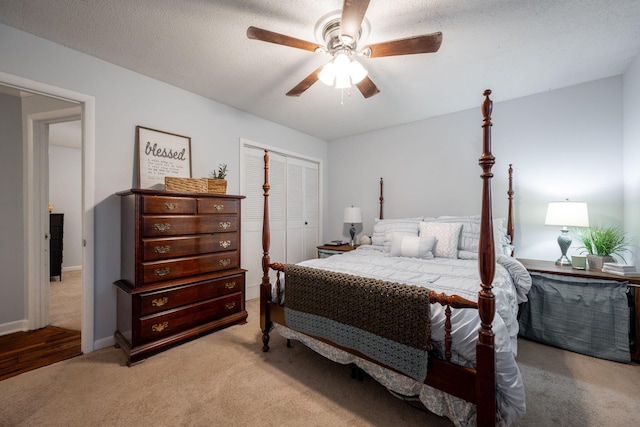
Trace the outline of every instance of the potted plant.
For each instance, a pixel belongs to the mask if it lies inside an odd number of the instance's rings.
[[[589,228],[581,229],[577,232],[579,238],[582,244],[579,248],[582,253],[586,253],[588,264],[590,269],[602,269],[603,262],[615,262],[614,256],[618,257],[624,262],[623,253],[630,252],[629,245],[623,230],[618,227],[612,226],[602,226],[596,225]]]
[[[211,171],[207,180],[208,182],[208,193],[214,193],[225,194],[226,192],[227,180],[226,182],[227,170],[227,163],[221,163],[216,170]]]

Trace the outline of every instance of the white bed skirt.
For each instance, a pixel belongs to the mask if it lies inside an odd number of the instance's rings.
[[[274,328],[283,338],[294,339],[301,342],[317,353],[335,362],[342,364],[354,364],[363,370],[378,382],[392,392],[405,396],[417,396],[422,403],[428,410],[437,415],[447,417],[458,427],[470,427],[476,425],[476,405],[419,382],[413,379],[382,367],[376,364],[341,350],[274,322]],[[507,426],[503,419],[499,419],[497,426]]]

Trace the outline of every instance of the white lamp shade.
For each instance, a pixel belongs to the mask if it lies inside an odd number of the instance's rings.
[[[580,227],[589,227],[588,209],[586,203],[582,202],[575,202],[564,201],[560,202],[549,202],[545,221],[545,225]]]
[[[361,209],[359,207],[355,207],[351,206],[353,207],[348,207],[344,209],[344,211],[343,222],[352,224],[361,223],[362,221]]]

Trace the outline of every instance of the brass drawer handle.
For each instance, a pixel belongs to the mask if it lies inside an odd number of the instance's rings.
[[[235,288],[236,284],[235,282],[226,282],[228,283],[224,283],[226,284],[224,285],[226,289],[231,289]]]
[[[219,264],[224,267],[226,267],[231,264],[231,259],[223,259],[219,261]]]
[[[165,203],[165,205],[166,209],[170,211],[175,209],[178,206],[174,203]]]
[[[154,247],[154,252],[158,254],[164,254],[170,252],[170,246],[168,245],[164,246],[158,246]]]
[[[168,297],[164,297],[160,299],[153,299],[152,302],[152,306],[157,307],[161,307],[168,303]]]
[[[226,230],[227,229],[231,227],[231,223],[229,222],[220,222],[219,224],[221,228]]]
[[[227,303],[225,304],[225,308],[229,310],[235,308],[236,304],[235,302],[230,302],[232,303]]]
[[[157,276],[161,276],[159,277],[165,276],[170,273],[170,268],[166,267],[167,268],[156,269],[154,270],[154,274]]]
[[[220,211],[224,209],[224,205],[220,204],[216,204],[215,206],[214,204],[214,208],[218,211]]]
[[[152,329],[153,332],[161,332],[168,327],[168,322],[165,321],[165,322],[157,324],[154,324],[151,329]]]
[[[229,240],[222,240],[224,241],[220,241],[219,244],[221,247],[225,248],[225,249],[231,245],[231,241]]]
[[[161,232],[164,232],[170,229],[170,223],[157,223],[155,224],[154,225],[154,229]]]

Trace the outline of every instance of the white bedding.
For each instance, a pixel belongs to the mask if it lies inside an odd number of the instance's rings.
[[[378,246],[361,246],[356,250],[327,258],[304,261],[300,265],[424,287],[451,295],[455,294],[476,302],[480,285],[477,260],[438,258],[429,260],[414,258],[392,257]],[[531,285],[531,280],[525,268],[515,259],[498,254],[493,286],[496,304],[496,315],[493,322],[495,339],[497,374],[497,399],[501,424],[510,425],[524,415],[526,407],[523,383],[516,363],[518,324],[517,317],[518,303],[526,300],[526,295]],[[355,363],[388,388],[403,395],[418,395],[427,408],[433,412],[449,418],[457,425],[475,425],[475,406],[427,386],[405,376],[391,372],[371,363],[324,344],[277,324],[277,331],[285,337],[300,340],[316,351],[331,359],[341,363]],[[454,362],[462,365],[475,366],[475,350],[479,326],[479,317],[476,309],[453,310],[452,317]],[[432,306],[432,339],[435,344],[444,340],[444,309],[438,303]]]

